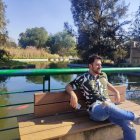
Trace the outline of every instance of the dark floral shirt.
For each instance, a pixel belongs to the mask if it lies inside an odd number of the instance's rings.
[[[109,97],[107,91],[107,75],[104,73],[99,74],[99,76],[95,78],[95,77],[88,72],[86,73],[85,73],[79,76],[71,82],[69,83],[73,88],[76,87],[76,89],[79,89],[81,93],[82,93],[86,100],[87,108],[93,103],[97,101],[97,100],[101,101],[105,101],[105,100],[109,99]]]

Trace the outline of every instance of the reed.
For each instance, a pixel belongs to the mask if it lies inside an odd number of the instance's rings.
[[[55,54],[50,54],[47,50],[43,49],[29,48],[24,49],[17,47],[18,48],[10,47],[3,47],[3,49],[7,51],[8,53],[9,51],[10,57],[10,58],[17,59],[46,59],[55,58],[59,58],[59,55]]]

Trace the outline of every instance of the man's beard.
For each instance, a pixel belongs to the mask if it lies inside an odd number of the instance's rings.
[[[98,69],[94,71],[93,69],[94,73],[99,74],[101,73],[101,69]]]

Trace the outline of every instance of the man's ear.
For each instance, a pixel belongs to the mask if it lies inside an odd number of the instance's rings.
[[[88,65],[91,70],[92,66],[92,65],[90,64]]]

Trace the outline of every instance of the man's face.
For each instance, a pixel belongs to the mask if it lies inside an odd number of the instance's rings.
[[[89,64],[89,67],[94,73],[99,74],[101,73],[102,63],[100,59],[95,59],[95,61],[91,64]]]

